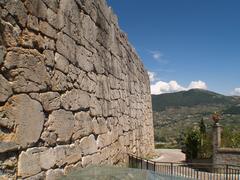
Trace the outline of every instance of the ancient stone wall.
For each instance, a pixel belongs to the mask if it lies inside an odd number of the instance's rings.
[[[148,75],[135,51],[128,42],[126,35],[119,30],[117,18],[106,4],[105,0],[0,0],[0,113],[0,175],[11,177],[41,179],[39,178],[53,179],[57,176],[64,174],[78,167],[85,167],[92,164],[118,164],[124,161],[124,153],[131,153],[139,155],[146,155],[153,150],[153,130],[151,100]]]
[[[213,162],[215,164],[227,164],[236,165],[240,165],[240,149],[224,148],[219,148],[214,157]]]

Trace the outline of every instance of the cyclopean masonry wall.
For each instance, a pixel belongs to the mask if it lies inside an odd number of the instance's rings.
[[[1,19],[0,24],[0,139],[0,177],[13,178],[53,179],[59,175],[65,174],[79,167],[84,167],[94,164],[117,164],[124,163],[124,153],[132,153],[141,156],[145,156],[153,150],[153,128],[150,91],[148,75],[135,51],[128,42],[126,35],[119,30],[117,18],[103,0],[0,0]]]

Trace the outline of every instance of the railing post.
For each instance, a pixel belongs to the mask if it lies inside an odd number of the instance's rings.
[[[141,159],[141,170],[142,168],[142,157]]]
[[[154,162],[154,173],[156,169],[156,162]]]
[[[173,174],[173,163],[171,163],[171,177]]]
[[[128,162],[130,169],[131,167],[131,158],[129,154],[128,155]]]
[[[147,168],[148,171],[148,159],[147,161],[146,167],[147,166],[146,168]]]
[[[228,173],[229,165],[226,165],[226,179],[228,179]]]

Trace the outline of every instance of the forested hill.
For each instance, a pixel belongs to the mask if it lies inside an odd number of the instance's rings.
[[[152,95],[152,99],[153,111],[161,111],[167,109],[165,108],[174,107],[191,107],[197,105],[220,105],[233,106],[239,103],[240,103],[240,98],[231,96],[226,96],[213,92],[205,90],[197,89],[192,89],[188,91],[184,91],[173,93],[169,93],[157,95]]]

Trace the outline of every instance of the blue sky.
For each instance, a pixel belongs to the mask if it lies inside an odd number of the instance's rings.
[[[142,0],[107,0],[109,6],[113,8],[114,12],[118,15],[120,28],[128,34],[129,41],[136,49],[144,64],[146,69],[150,72],[152,81],[152,89],[155,94],[160,93],[177,91],[192,88],[203,88],[227,95],[236,94],[240,95],[240,0],[150,0],[146,1]]]

